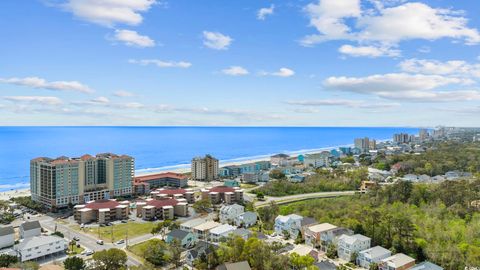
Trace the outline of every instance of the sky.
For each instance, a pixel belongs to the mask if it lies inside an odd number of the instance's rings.
[[[430,0],[413,1],[401,0],[339,0],[271,1],[249,0],[228,1],[216,0],[1,0],[0,8],[0,126],[22,125],[209,126],[402,126],[431,127],[439,125],[456,126],[480,126],[480,1]]]

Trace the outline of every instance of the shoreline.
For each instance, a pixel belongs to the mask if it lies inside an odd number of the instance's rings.
[[[302,154],[313,154],[328,150],[337,149],[341,147],[352,147],[354,144],[345,144],[343,145],[332,146],[319,148],[309,149],[305,149],[289,151],[279,151],[275,153],[266,154],[247,157],[242,157],[224,160],[219,160],[219,167],[239,165],[257,162],[262,161],[269,161],[271,156],[280,153],[284,153],[290,155],[291,157],[295,157]],[[178,164],[176,165],[166,166],[155,168],[147,168],[143,169],[135,170],[135,176],[141,176],[152,175],[160,173],[170,172],[186,174],[191,172],[190,164]],[[27,196],[31,196],[30,189],[28,188],[19,188],[17,189],[12,189],[8,190],[0,191],[0,200],[7,200],[13,197]],[[376,142],[385,142],[391,139],[380,139]]]

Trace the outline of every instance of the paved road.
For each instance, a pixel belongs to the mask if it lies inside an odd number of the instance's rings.
[[[279,204],[287,203],[309,199],[322,198],[326,198],[343,196],[347,196],[354,195],[356,191],[337,191],[333,192],[322,192],[302,194],[292,195],[289,196],[275,197],[266,196],[264,201],[257,201],[254,203],[256,208],[260,207],[263,207],[268,205],[273,201]]]
[[[125,244],[120,245],[112,244],[105,242],[104,245],[99,245],[96,243],[97,239],[90,235],[86,233],[80,232],[68,227],[68,226],[61,224],[57,222],[57,224],[53,218],[48,219],[44,219],[40,221],[42,226],[43,227],[51,231],[55,231],[55,222],[57,227],[57,231],[62,232],[67,240],[70,241],[75,237],[77,237],[81,240],[77,242],[87,249],[94,251],[99,251],[112,248],[118,248],[123,249],[125,248]],[[130,256],[128,256],[127,264],[135,266],[141,265],[142,263],[136,259]],[[128,242],[131,244],[131,241]]]

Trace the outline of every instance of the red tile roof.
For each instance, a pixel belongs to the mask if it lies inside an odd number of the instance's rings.
[[[153,199],[155,200],[146,201],[146,204],[149,205],[154,206],[157,208],[161,208],[164,206],[174,206],[178,204],[178,201],[175,199],[165,199],[159,200]]]
[[[159,179],[164,178],[173,178],[182,180],[187,178],[185,175],[177,173],[169,172],[165,172],[167,173],[161,173],[148,175],[142,176],[137,176],[135,177],[135,181],[141,182],[143,181],[147,181]]]
[[[106,208],[112,209],[121,204],[118,202],[114,200],[96,200],[98,201],[91,202],[85,205],[87,206],[84,207],[89,208],[95,210]]]
[[[184,189],[162,189],[164,190],[157,189],[156,191],[160,193],[158,194],[165,194],[169,195],[180,194],[185,194],[187,191]]]
[[[235,192],[235,189],[231,187],[223,186],[216,186],[218,187],[214,187],[209,190],[211,192],[217,192],[222,193],[231,192]]]

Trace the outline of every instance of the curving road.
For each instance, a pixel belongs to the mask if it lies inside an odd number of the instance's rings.
[[[278,204],[283,204],[310,199],[323,198],[329,198],[343,196],[349,196],[354,195],[357,191],[335,191],[333,192],[322,192],[302,194],[291,195],[287,196],[277,197],[265,196],[265,201],[256,201],[254,204],[256,208],[263,207],[269,205],[272,201]],[[255,194],[249,194],[250,196],[255,197]]]

